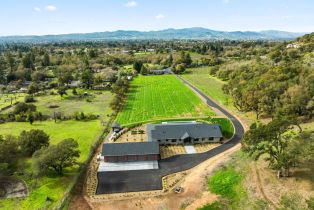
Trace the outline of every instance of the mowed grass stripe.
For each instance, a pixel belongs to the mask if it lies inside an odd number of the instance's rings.
[[[214,113],[197,95],[173,75],[162,75],[160,76],[137,76],[131,83],[126,103],[122,111],[117,115],[117,123],[126,124],[157,119],[178,117],[202,117],[215,115]]]

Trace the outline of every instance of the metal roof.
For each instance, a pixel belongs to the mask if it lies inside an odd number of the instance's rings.
[[[103,144],[102,151],[102,156],[116,156],[135,155],[142,155],[159,154],[159,146],[158,142],[134,142],[132,143],[107,143]]]
[[[195,139],[198,138],[207,138],[212,137],[221,138],[222,136],[220,125],[216,124],[191,123],[172,123],[168,124],[151,124],[147,125],[147,129],[148,139],[149,142],[153,142],[158,140],[171,139],[182,139],[190,137]]]

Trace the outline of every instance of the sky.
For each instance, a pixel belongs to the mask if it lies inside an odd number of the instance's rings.
[[[15,35],[35,35],[56,34],[79,33],[97,32],[121,30],[138,30],[142,31],[157,30],[171,28],[178,28],[201,27],[217,30],[228,31],[256,31],[274,29],[295,32],[314,32],[314,0],[0,0],[0,36]]]

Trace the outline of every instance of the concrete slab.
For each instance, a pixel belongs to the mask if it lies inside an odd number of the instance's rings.
[[[197,153],[195,147],[192,145],[188,145],[184,146],[184,147],[187,154],[193,154]]]
[[[105,161],[100,162],[99,169],[98,167],[98,172],[118,171],[124,171],[143,170],[158,169],[158,161],[156,160],[154,161],[143,161],[125,162],[103,162]]]

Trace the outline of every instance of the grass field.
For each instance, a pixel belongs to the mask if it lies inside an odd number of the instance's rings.
[[[200,68],[196,68],[188,69],[188,73],[183,75],[182,75],[184,79],[186,79],[192,83],[198,88],[206,94],[213,98],[223,105],[227,105],[232,104],[232,98],[229,96],[223,93],[222,88],[222,87],[225,83],[225,82],[218,79],[210,76],[209,71],[210,71],[210,67],[202,67]]]
[[[35,97],[36,102],[32,104],[36,105],[38,111],[42,112],[45,115],[53,116],[53,112],[57,111],[63,113],[63,115],[71,115],[75,112],[94,113],[92,114],[98,115],[102,118],[105,118],[106,113],[108,112],[109,104],[113,96],[110,91],[96,91],[80,89],[77,89],[78,94],[82,94],[82,93],[86,92],[90,95],[82,98],[79,97],[79,95],[73,95],[71,90],[67,90],[67,94],[62,97],[58,94],[54,95],[47,95],[39,96]],[[4,111],[6,113],[7,113],[13,110],[13,107]],[[56,108],[48,108],[52,105],[58,106]],[[24,98],[23,96],[22,100],[23,102]]]
[[[165,118],[178,117],[185,117],[208,116],[214,115],[214,112],[203,102],[185,85],[173,75],[164,75],[162,76],[139,76],[132,81],[126,104],[123,109],[118,115],[117,122],[124,124]]]
[[[0,94],[0,110],[5,107],[15,103],[18,102],[23,101],[26,94],[24,93],[17,93],[15,94]]]
[[[78,112],[91,113],[96,114],[103,118],[108,110],[104,109],[109,107],[109,104],[112,98],[112,93],[109,91],[94,91],[78,90],[77,89],[78,93],[87,92],[91,95],[83,98],[73,95],[69,89],[68,95],[67,95],[62,98],[58,95],[53,95],[41,96],[36,98],[37,102],[33,103],[38,107],[38,111],[42,112],[43,114],[52,115],[54,111],[59,111],[67,115],[73,114],[74,112]],[[51,109],[48,105],[56,105],[60,107]]]

